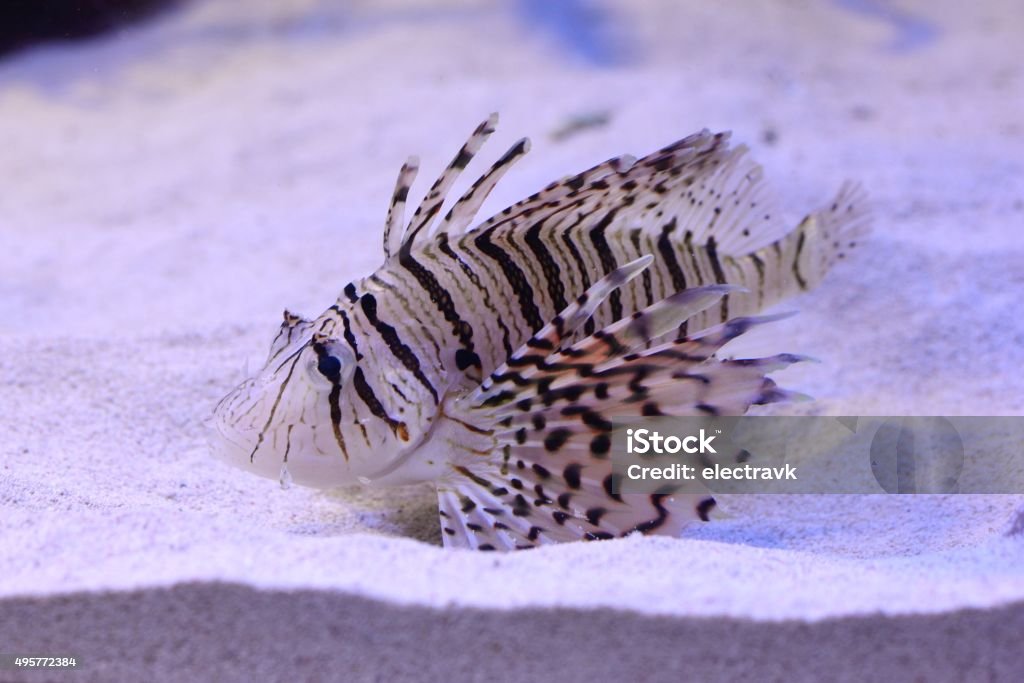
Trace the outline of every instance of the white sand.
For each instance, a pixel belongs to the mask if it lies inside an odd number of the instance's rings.
[[[780,382],[818,397],[809,409],[828,414],[1012,415],[1024,412],[1024,70],[1024,20],[1014,3],[901,2],[902,11],[858,11],[874,3],[617,3],[594,30],[570,38],[545,24],[532,3],[450,2],[439,8],[416,3],[247,2],[245,16],[223,0],[196,4],[110,40],[36,50],[0,63],[0,415],[0,653],[76,653],[84,665],[58,680],[634,680],[845,680],[1010,681],[1024,677],[1024,496],[896,497],[733,497],[728,520],[694,528],[681,539],[640,539],[562,546],[503,556],[441,550],[430,490],[324,493],[279,487],[212,461],[204,443],[211,407],[268,344],[283,306],[316,315],[348,280],[380,264],[380,230],[395,173],[407,154],[419,153],[429,178],[487,112],[500,110],[503,123],[483,154],[489,161],[522,134],[534,138],[534,150],[500,185],[485,214],[561,175],[620,152],[643,153],[704,126],[729,130],[752,146],[793,218],[827,199],[845,177],[863,180],[877,208],[876,231],[859,255],[837,268],[820,289],[792,303],[802,313],[744,342],[750,352],[795,351],[824,360],[779,374]],[[607,111],[609,124],[556,142],[550,135],[572,117]],[[0,680],[43,679],[6,670]]]

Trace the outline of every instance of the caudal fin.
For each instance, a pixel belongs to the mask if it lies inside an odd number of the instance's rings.
[[[804,289],[812,288],[820,282],[831,267],[858,246],[870,230],[870,216],[868,198],[863,186],[858,183],[846,182],[829,205],[806,217],[789,239],[795,242],[794,276],[803,280],[797,283]]]

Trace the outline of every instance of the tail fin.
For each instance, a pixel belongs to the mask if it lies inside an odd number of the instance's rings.
[[[859,242],[870,230],[870,212],[866,193],[859,183],[846,182],[830,205],[807,216],[787,239],[795,241],[794,277],[801,289],[809,289],[817,285],[833,265],[858,246]]]
[[[866,193],[859,184],[847,182],[828,205],[804,218],[796,228],[768,243],[750,248],[753,236],[746,242],[733,242],[733,251],[723,258],[731,276],[730,280],[747,288],[751,293],[729,296],[729,311],[731,315],[749,315],[788,297],[817,286],[831,267],[858,246],[870,229],[870,209]]]

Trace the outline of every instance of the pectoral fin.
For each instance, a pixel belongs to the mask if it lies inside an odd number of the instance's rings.
[[[683,291],[562,349],[562,344],[582,324],[605,296],[647,265],[633,263],[603,279],[524,344],[476,390],[445,408],[451,418],[477,434],[485,434],[493,445],[488,457],[466,452],[453,462],[451,472],[437,485],[445,545],[490,550],[524,548],[554,542],[609,539],[634,533],[675,535],[691,520],[706,520],[715,500],[704,493],[616,494],[610,456],[613,420],[655,415],[743,414],[752,404],[784,400],[792,396],[764,376],[801,358],[789,355],[743,360],[721,360],[713,356],[724,344],[758,324],[777,318],[738,318],[695,335],[647,348],[647,344],[720,298],[728,288],[714,287]]]

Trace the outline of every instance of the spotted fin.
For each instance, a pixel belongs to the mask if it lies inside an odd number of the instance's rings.
[[[393,253],[397,253],[405,230],[403,226],[409,190],[418,173],[420,160],[414,156],[408,159],[400,170],[388,212],[383,239],[383,247],[385,259],[389,259]]]
[[[413,249],[418,235],[430,233],[436,217],[445,201],[447,194],[457,179],[495,129],[499,116],[493,112],[486,120],[480,123],[446,168],[435,181],[412,216],[401,238],[400,252],[407,253]],[[408,190],[415,176],[418,163],[414,158],[409,160],[400,172],[385,232],[385,254],[387,258],[393,253],[392,241],[395,230],[401,222]],[[493,183],[481,190],[479,199],[481,203],[503,172],[492,169],[488,175],[493,176]],[[512,148],[504,160],[506,164],[518,156]],[[473,204],[475,195],[471,194],[465,203]],[[478,182],[487,186],[486,176]]]
[[[785,242],[792,243],[793,259],[793,273],[801,289],[809,289],[817,285],[836,262],[843,259],[870,231],[870,211],[866,192],[859,183],[848,182],[843,184],[836,196],[830,204],[804,218],[795,231],[786,237]],[[782,244],[783,251],[788,245]]]
[[[418,169],[418,160],[412,157],[401,169],[389,212],[385,240],[385,255],[395,253],[394,239],[401,230],[402,249],[410,251],[443,234],[451,240],[468,231],[482,232],[495,228],[520,232],[572,206],[599,216],[598,208],[617,203],[617,224],[659,227],[672,217],[678,224],[687,226],[694,245],[712,239],[723,254],[744,254],[756,246],[763,246],[785,235],[789,228],[780,221],[773,197],[768,193],[761,167],[749,158],[746,146],[730,147],[728,132],[712,133],[707,129],[666,146],[638,160],[630,154],[617,156],[580,173],[555,182],[475,226],[470,226],[481,205],[511,165],[529,151],[530,141],[526,137],[518,141],[473,184],[441,220],[435,220],[454,182],[493,132],[499,119],[495,113],[479,125],[429,190],[403,232],[400,226],[408,191]]]
[[[470,187],[448,212],[439,226],[436,236],[462,233],[470,224],[475,217],[480,207],[503,176],[513,163],[528,152],[530,148],[530,142],[528,138],[523,138],[518,141],[482,176]]]
[[[788,354],[759,359],[721,360],[713,356],[723,345],[758,324],[778,318],[738,318],[696,334],[645,348],[650,342],[719,299],[729,288],[711,287],[684,291],[567,346],[562,347],[604,297],[647,265],[636,262],[607,276],[540,330],[472,393],[445,407],[453,423],[466,427],[465,437],[450,440],[455,454],[451,474],[437,484],[445,545],[490,550],[522,548],[553,542],[608,539],[636,532],[676,535],[687,522],[707,518],[715,500],[703,493],[639,495],[613,493],[610,455],[612,420],[649,415],[743,414],[752,404],[780,401],[792,397],[764,375],[802,359]],[[469,447],[475,438],[480,444],[490,439],[490,449]]]

